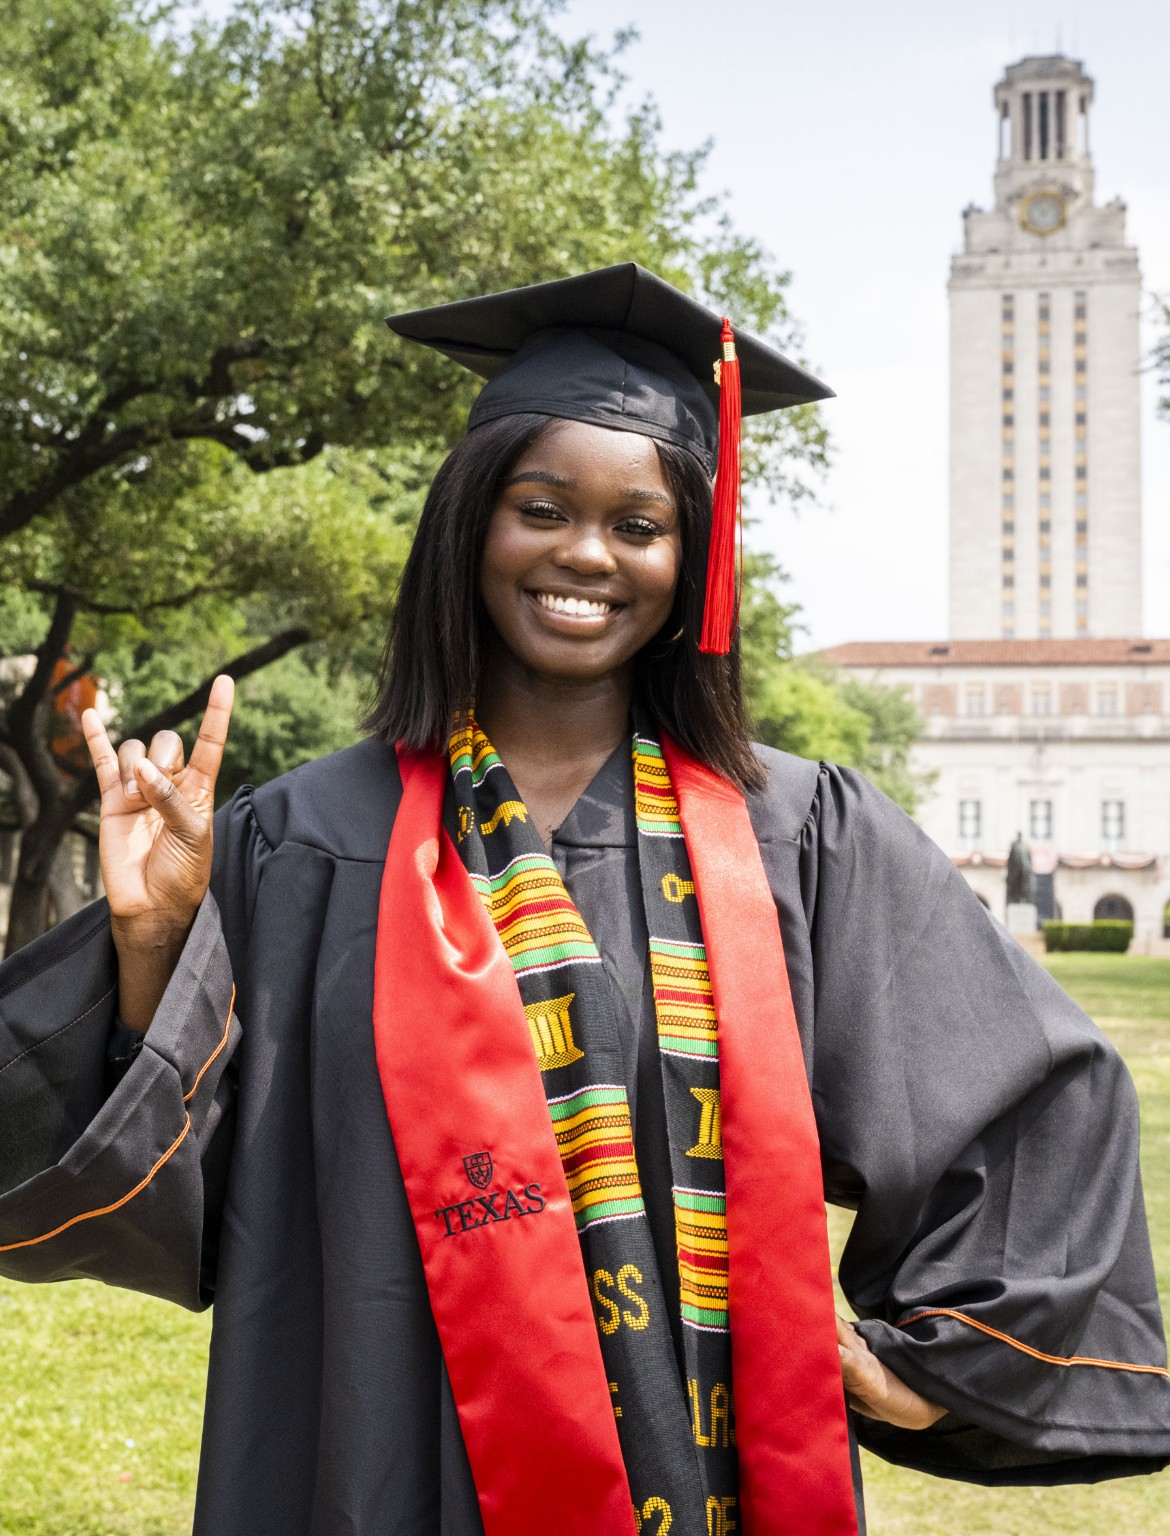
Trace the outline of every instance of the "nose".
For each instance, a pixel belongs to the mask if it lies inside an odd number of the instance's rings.
[[[612,575],[618,568],[616,555],[603,531],[595,526],[573,526],[566,529],[566,536],[558,545],[555,558],[558,565],[580,576]]]

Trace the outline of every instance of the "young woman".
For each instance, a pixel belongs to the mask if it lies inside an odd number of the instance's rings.
[[[748,411],[819,397],[824,389],[759,342],[741,337],[650,274],[630,265],[391,322],[491,379],[430,492],[402,584],[368,741],[230,801],[211,821],[232,685],[219,679],[189,763],[174,733],[114,749],[92,713],[86,727],[102,789],[103,902],[14,957],[0,973],[0,1270],[33,1281],[86,1275],[216,1310],[195,1531],[220,1536],[400,1536],[853,1534],[862,1522],[855,1441],[905,1465],[986,1482],[1061,1482],[1155,1470],[1170,1459],[1170,1386],[1137,1172],[1137,1108],[1123,1064],[1090,1022],[990,919],[943,854],[860,776],[750,746],[729,630],[728,492],[734,501],[735,390]],[[823,1198],[857,1211],[840,1278],[862,1323],[834,1322]]]

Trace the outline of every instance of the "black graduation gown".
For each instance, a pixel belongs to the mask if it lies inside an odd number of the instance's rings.
[[[0,974],[0,1273],[30,1281],[88,1276],[215,1310],[195,1536],[478,1536],[482,1529],[375,1068],[371,1013],[378,888],[400,788],[392,751],[371,740],[237,797],[217,816],[214,884],[143,1047],[126,1067],[107,914],[100,902],[11,958]],[[764,751],[770,784],[748,806],[779,915],[822,1143],[827,1197],[858,1211],[840,1274],[872,1349],[907,1381],[951,1411],[933,1430],[915,1434],[855,1419],[858,1439],[894,1462],[987,1482],[1059,1482],[1151,1471],[1170,1460],[1170,1382],[1162,1375],[1048,1362],[1075,1356],[1164,1367],[1166,1359],[1137,1168],[1138,1114],[1133,1088],[1116,1052],[1058,986],[993,922],[940,850],[859,775]],[[616,752],[558,831],[553,853],[622,1000],[638,1149],[659,1247],[670,1260],[669,1188],[627,752]],[[1034,1354],[947,1317],[896,1325],[931,1307],[972,1311]]]

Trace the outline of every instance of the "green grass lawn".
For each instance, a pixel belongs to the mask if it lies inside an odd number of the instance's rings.
[[[209,1321],[158,1302],[88,1284],[25,1288],[0,1281],[0,1536],[181,1536],[190,1530]],[[1170,1473],[1091,1487],[995,1490],[946,1482],[896,1469],[866,1456],[867,1505],[872,1536],[1148,1536],[1170,1530]],[[1050,970],[1118,1042],[1130,1065],[1142,1100],[1144,1177],[1164,1306],[1170,1313],[1170,960],[1071,954],[1049,957]],[[834,1212],[833,1230],[838,1249],[845,1237],[846,1217]]]

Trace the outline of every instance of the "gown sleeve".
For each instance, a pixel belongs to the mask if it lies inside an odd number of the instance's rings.
[[[220,1210],[230,1149],[235,1089],[233,1059],[242,1034],[219,903],[210,892],[200,908],[175,972],[142,1042],[116,1020],[117,964],[105,901],[96,903],[17,953],[0,967],[0,1275],[28,1282],[89,1277],[198,1308],[212,1300]],[[265,846],[243,791],[215,818],[216,870],[212,885],[238,924],[246,919],[247,891],[258,879]]]
[[[1081,1481],[1155,1470],[1170,1460],[1170,1379],[1138,1166],[1139,1115],[1135,1091],[1119,1053],[1047,973],[990,916],[945,855],[868,781],[846,770],[824,769],[802,837],[802,876],[812,945],[814,992],[812,1094],[821,1132],[828,1199],[857,1211],[839,1277],[870,1348],[895,1374],[949,1412],[932,1430],[912,1433],[857,1416],[860,1442],[889,1460],[939,1474],[992,1483]]]

